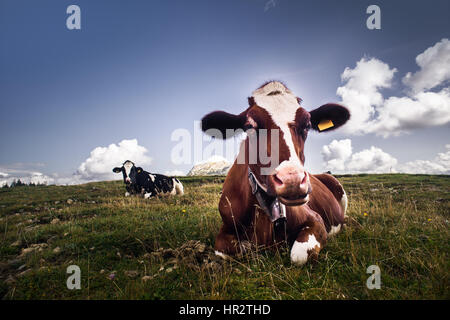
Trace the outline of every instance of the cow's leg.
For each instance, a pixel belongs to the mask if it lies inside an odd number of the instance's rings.
[[[313,190],[316,190],[314,195],[317,195],[316,199],[312,199],[308,205],[322,216],[328,229],[328,237],[332,236],[338,233],[341,229],[345,221],[347,207],[348,205],[348,199],[345,191],[340,182],[334,177],[328,174],[320,174],[316,175],[313,175],[311,180],[313,186]],[[326,203],[320,200],[320,199],[327,199]]]
[[[216,237],[215,243],[215,247],[214,247],[216,255],[220,256],[223,258],[227,258],[227,255],[234,255],[237,253],[237,249],[236,244],[238,241],[236,236],[232,233],[227,232],[225,227],[223,226],[222,226],[217,236]]]
[[[147,199],[151,197],[152,193],[150,192],[144,194],[144,198]]]
[[[342,210],[344,214],[344,218],[348,218],[347,214],[346,213],[348,205],[348,200],[345,190],[342,188],[344,191],[344,193],[340,201],[340,203]]]
[[[173,182],[173,188],[171,192],[171,194],[176,195],[183,195],[184,193],[183,185],[181,183],[178,179],[174,178],[172,178]]]
[[[125,197],[127,197],[133,194],[133,187],[129,185],[126,185],[125,188],[126,188]]]
[[[321,220],[314,219],[310,219],[303,227],[301,231],[298,234],[291,249],[290,257],[292,263],[299,265],[303,265],[309,260],[316,260],[321,249],[326,245],[327,235],[325,227]]]
[[[223,225],[220,230],[218,235],[216,236],[215,245],[215,254],[223,258],[227,258],[228,255],[233,256],[237,254],[242,254],[252,246],[249,241],[245,239],[240,239],[236,232],[229,230]]]

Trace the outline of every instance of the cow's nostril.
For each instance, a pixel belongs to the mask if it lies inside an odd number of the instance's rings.
[[[275,183],[282,185],[283,183],[283,182],[276,174],[273,176]]]
[[[301,185],[305,184],[307,181],[307,173],[305,172],[302,180],[300,184]]]

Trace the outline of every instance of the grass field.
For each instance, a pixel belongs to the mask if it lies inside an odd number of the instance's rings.
[[[181,197],[169,197],[147,200],[134,197],[124,198],[125,187],[121,181],[91,183],[77,186],[58,186],[20,187],[0,190],[0,296],[4,299],[450,299],[449,264],[450,176],[406,175],[378,175],[338,176],[349,197],[348,222],[345,228],[328,242],[317,263],[298,267],[290,264],[288,251],[282,250],[277,252],[254,250],[247,256],[231,261],[222,261],[213,254],[214,239],[221,224],[217,208],[224,177],[204,177],[182,178],[186,194]],[[81,290],[69,290],[66,286],[66,267],[77,264],[81,270]],[[381,270],[381,289],[369,290],[366,286],[366,268],[371,265],[378,265]]]

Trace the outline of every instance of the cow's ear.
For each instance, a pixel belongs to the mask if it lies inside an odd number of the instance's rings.
[[[115,167],[115,169],[114,167],[112,171],[115,173],[118,173],[122,171],[122,168],[120,167]]]
[[[236,115],[232,114],[222,111],[216,111],[208,114],[203,117],[201,121],[201,128],[205,133],[215,137],[224,139],[231,137],[229,134],[229,131],[227,135],[227,129],[235,130],[240,129],[244,130],[247,119],[245,111],[240,114]],[[221,132],[221,136],[217,136],[217,130]]]
[[[314,110],[310,111],[312,129],[320,132],[333,130],[341,126],[347,122],[350,117],[350,113],[347,108],[338,104],[333,104],[329,103],[331,104],[326,104]]]
[[[142,173],[143,171],[142,167],[137,167],[136,169],[137,173]]]

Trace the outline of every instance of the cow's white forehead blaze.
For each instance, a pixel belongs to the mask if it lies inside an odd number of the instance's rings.
[[[130,161],[126,161],[123,165],[123,166],[125,170],[126,177],[129,177],[130,172],[132,167],[133,167],[134,164]]]
[[[284,165],[302,166],[299,158],[295,150],[293,139],[288,124],[295,121],[296,111],[300,106],[298,103],[297,97],[287,88],[280,82],[276,81],[272,81],[253,92],[253,97],[256,104],[267,111],[276,125],[278,126],[283,133],[284,139],[290,153],[289,160],[283,161],[281,165],[286,166]]]

